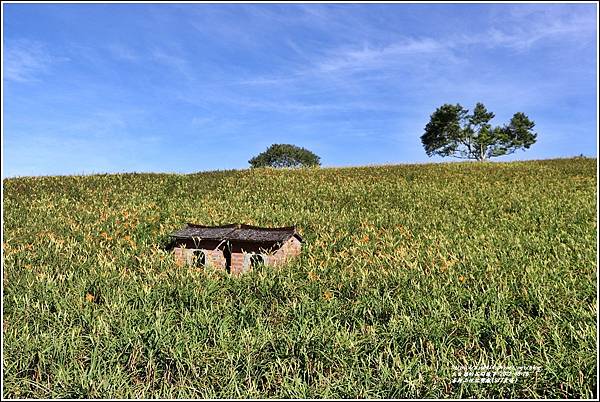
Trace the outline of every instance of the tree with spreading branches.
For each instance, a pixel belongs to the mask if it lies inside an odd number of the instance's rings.
[[[518,149],[528,149],[536,140],[537,134],[532,131],[535,124],[522,112],[515,113],[507,125],[494,127],[489,122],[495,117],[494,113],[488,111],[482,103],[477,103],[472,114],[460,105],[445,104],[440,107],[431,115],[429,123],[425,126],[425,132],[421,137],[421,141],[428,156],[439,155],[443,157],[450,156],[465,159],[474,159],[480,161],[484,161],[492,157],[496,157],[513,153]]]
[[[305,167],[320,166],[320,157],[308,150],[291,144],[273,144],[263,152],[248,161],[252,168],[265,167],[285,168],[286,167]]]

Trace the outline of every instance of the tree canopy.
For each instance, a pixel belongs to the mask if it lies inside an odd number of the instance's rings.
[[[425,128],[425,133],[420,137],[428,157],[436,154],[444,157],[449,156],[466,159],[475,159],[481,161],[494,157],[513,153],[518,149],[528,149],[536,140],[537,134],[532,131],[535,124],[522,112],[515,113],[508,124],[501,127],[492,127],[490,121],[495,117],[494,113],[488,111],[482,103],[477,103],[472,114],[460,105],[444,104],[434,112]]]
[[[273,144],[265,151],[254,157],[248,161],[252,168],[263,167],[273,167],[277,168],[286,167],[301,167],[320,166],[320,157],[308,150],[304,148],[289,144]]]

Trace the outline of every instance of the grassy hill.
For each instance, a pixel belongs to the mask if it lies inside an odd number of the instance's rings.
[[[186,175],[134,174],[4,179],[3,299],[4,397],[68,398],[245,397],[300,398],[579,397],[596,396],[596,272],[596,159],[565,159],[506,163],[462,163],[330,169],[225,171]],[[235,278],[213,270],[175,266],[172,255],[163,249],[168,234],[188,222],[207,224],[242,223],[265,226],[297,225],[305,240],[301,256],[284,268],[267,268]],[[483,365],[514,367],[535,366],[529,376],[519,375],[514,383],[453,383],[456,367]]]

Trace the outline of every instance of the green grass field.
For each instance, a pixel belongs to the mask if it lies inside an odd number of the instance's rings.
[[[480,397],[531,398],[596,397],[597,379],[596,159],[579,158],[505,163],[457,163],[332,169],[223,171],[188,175],[134,174],[4,179],[3,298],[3,397],[8,398],[213,398],[411,398]],[[305,240],[301,256],[283,268],[267,268],[235,278],[217,271],[176,267],[171,254],[163,249],[169,233],[189,221],[206,225],[236,223],[270,226],[297,225]],[[453,383],[453,366],[539,366],[513,383]]]

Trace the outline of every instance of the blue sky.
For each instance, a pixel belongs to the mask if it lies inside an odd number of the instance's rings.
[[[470,109],[480,100],[495,114],[494,124],[505,124],[515,112],[522,111],[535,121],[539,140],[529,149],[496,160],[535,159],[580,155],[596,156],[596,124],[597,93],[596,72],[597,5],[591,4],[4,4],[3,81],[4,89],[3,176],[78,174],[109,172],[187,172],[248,167],[248,160],[274,143],[291,143],[308,148],[321,156],[323,166],[338,166],[443,161],[427,157],[419,140],[432,112],[443,103],[459,103]]]

